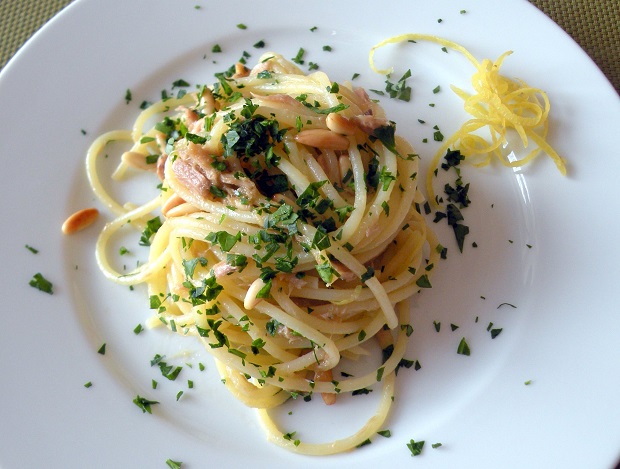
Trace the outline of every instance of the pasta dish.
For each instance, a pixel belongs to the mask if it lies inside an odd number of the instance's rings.
[[[395,133],[395,125],[362,89],[331,81],[321,70],[305,75],[296,65],[273,53],[263,55],[251,70],[240,64],[229,74],[219,74],[217,83],[151,105],[138,116],[132,130],[109,132],[96,139],[87,155],[87,172],[95,194],[117,217],[103,229],[96,247],[97,262],[107,278],[125,286],[146,283],[154,318],[149,324],[166,326],[172,333],[199,338],[214,359],[228,390],[243,403],[256,408],[271,440],[291,450],[306,454],[330,454],[354,448],[382,427],[393,399],[395,370],[401,365],[411,330],[406,300],[418,291],[431,286],[430,275],[439,258],[438,242],[415,207],[424,200],[418,188],[418,158],[412,147]],[[338,394],[351,392],[380,383],[382,395],[376,413],[359,431],[339,441],[313,444],[285,437],[272,420],[269,411],[295,395],[321,395],[326,404],[334,404]],[[129,141],[131,148],[123,153],[112,179],[122,180],[127,171],[149,170],[161,185],[156,198],[144,204],[116,201],[105,188],[96,166],[109,141]],[[113,239],[129,227],[141,234],[140,243],[149,246],[148,260],[128,274],[115,267]],[[341,359],[363,357],[378,344],[383,353],[380,365],[361,376],[343,376],[338,372]]]

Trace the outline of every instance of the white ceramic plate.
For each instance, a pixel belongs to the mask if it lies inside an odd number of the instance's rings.
[[[620,168],[616,135],[620,118],[619,97],[592,62],[560,29],[526,1],[452,0],[367,4],[321,0],[305,4],[276,0],[263,4],[242,0],[225,5],[199,0],[162,0],[106,1],[76,1],[31,39],[0,75],[0,151],[3,174],[2,232],[3,292],[0,355],[4,369],[0,391],[0,466],[7,469],[27,467],[164,467],[168,457],[192,468],[220,465],[263,467],[397,467],[610,468],[620,455],[620,368],[618,339],[620,326],[618,223],[615,191]],[[92,139],[101,132],[130,125],[142,100],[154,100],[179,77],[194,83],[213,81],[213,73],[227,68],[247,50],[255,61],[262,51],[252,45],[265,39],[267,48],[293,58],[303,46],[306,60],[315,62],[337,82],[359,73],[356,84],[379,90],[385,79],[369,71],[368,48],[386,37],[405,32],[433,33],[461,43],[480,59],[513,50],[502,71],[548,91],[552,104],[550,141],[568,161],[569,175],[563,179],[548,158],[515,173],[498,166],[482,171],[466,169],[473,203],[465,214],[472,231],[463,255],[458,254],[448,232],[438,230],[450,252],[433,279],[434,287],[416,299],[411,319],[415,329],[407,357],[421,362],[422,369],[400,371],[397,398],[387,425],[392,438],[375,437],[370,445],[347,454],[324,458],[299,457],[267,443],[254,413],[228,396],[210,359],[195,343],[156,331],[132,332],[150,314],[143,294],[104,281],[93,261],[93,246],[97,230],[111,215],[105,214],[95,228],[66,239],[59,227],[69,213],[95,203],[85,180],[84,154]],[[434,152],[433,124],[449,135],[465,117],[449,84],[467,87],[472,68],[460,55],[427,44],[408,44],[384,50],[376,56],[381,65],[395,65],[395,78],[411,67],[412,102],[381,101],[390,116],[427,162]],[[282,428],[310,441],[346,435],[373,412],[372,396],[347,398],[331,409],[317,401],[296,403],[278,416]],[[184,367],[178,380],[167,382],[148,361],[158,352]],[[27,285],[37,271],[55,284],[52,297]],[[151,415],[142,413],[131,401],[137,394],[160,401]],[[411,439],[426,441],[422,455],[413,459],[406,445]],[[472,348],[469,358],[455,352],[462,336]],[[490,321],[503,332],[493,340],[487,330]],[[134,99],[127,105],[124,99],[128,87]],[[220,55],[210,52],[216,43],[223,47]],[[25,244],[38,248],[38,255],[26,250]],[[96,352],[105,341],[106,355]],[[442,322],[438,333],[432,321]]]

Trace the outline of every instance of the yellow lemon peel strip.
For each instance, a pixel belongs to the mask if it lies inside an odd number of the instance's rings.
[[[505,52],[494,62],[488,59],[479,62],[468,50],[459,44],[433,35],[411,33],[399,35],[383,40],[371,48],[369,55],[369,62],[372,69],[379,74],[389,74],[393,69],[378,69],[375,64],[374,57],[376,50],[387,45],[410,41],[426,41],[435,43],[463,54],[477,69],[470,80],[475,93],[471,94],[451,85],[452,90],[464,101],[464,110],[473,117],[467,121],[450,137],[445,140],[433,158],[429,167],[426,183],[427,194],[431,202],[436,204],[432,182],[432,174],[437,167],[441,158],[449,148],[459,149],[467,161],[477,167],[489,165],[494,156],[504,165],[510,167],[520,167],[530,162],[542,152],[546,153],[553,161],[562,175],[566,175],[566,166],[565,161],[546,140],[548,129],[548,119],[550,104],[547,94],[540,89],[531,87],[521,80],[513,80],[500,74],[499,69],[511,51]],[[531,140],[538,146],[520,159],[509,161],[501,151],[502,145],[506,143],[506,134],[509,129],[513,129],[519,136],[525,149]],[[486,128],[490,135],[490,141],[474,133]]]

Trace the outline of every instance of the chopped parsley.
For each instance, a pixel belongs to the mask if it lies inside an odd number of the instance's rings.
[[[436,223],[443,219],[447,220],[448,225],[452,227],[460,251],[463,251],[465,238],[469,232],[469,227],[463,224],[464,218],[460,209],[467,207],[471,202],[468,196],[469,187],[469,183],[464,184],[460,176],[460,170],[458,166],[464,157],[459,150],[454,150],[448,149],[444,157],[445,162],[440,166],[446,171],[453,167],[458,175],[454,186],[445,183],[444,190],[449,202],[446,206],[446,211],[436,211],[434,221]],[[438,129],[435,134],[439,133],[440,137],[434,137],[443,139],[443,136]]]
[[[363,441],[359,444],[355,447],[357,448],[360,448],[364,446],[370,445],[372,443],[370,439],[369,438]]]
[[[137,405],[143,412],[144,413],[148,412],[150,414],[152,413],[151,406],[160,403],[157,401],[150,400],[139,395],[138,395],[133,399],[133,403]]]
[[[370,266],[369,265],[365,273],[363,275],[362,273],[361,280],[363,284],[375,275],[375,269]]]
[[[395,136],[395,123],[391,123],[388,125],[379,127],[373,130],[372,136],[376,138],[390,151],[395,155],[400,156],[396,149]]]
[[[464,337],[463,337],[460,342],[457,349],[457,353],[463,355],[470,356],[470,349]]]
[[[283,438],[288,441],[292,441],[295,446],[299,446],[301,440],[293,438],[295,437],[296,431],[294,431],[282,435]]]
[[[26,244],[25,247],[27,249],[34,254],[37,254],[39,251],[35,248]]]
[[[162,225],[162,222],[159,216],[157,216],[147,221],[146,227],[143,231],[140,238],[139,243],[142,246],[150,246],[151,242],[151,239],[159,229]]]
[[[431,288],[432,286],[428,277],[425,273],[424,275],[420,276],[416,281],[416,285],[421,288]]]
[[[424,446],[425,441],[424,440],[415,442],[412,438],[409,443],[405,445],[409,448],[412,457],[420,455]]]
[[[168,365],[163,359],[166,357],[156,354],[150,362],[152,367],[156,365],[160,368],[160,370],[163,376],[172,381],[176,380],[179,374],[182,370],[182,366],[175,367],[172,365]]]
[[[304,64],[303,55],[304,57],[305,51],[304,49],[300,47],[295,57],[291,59],[294,63],[301,65]]]
[[[411,87],[407,86],[406,80],[411,77],[411,70],[407,70],[399,80],[395,83],[390,82],[388,78],[386,81],[386,86],[385,90],[391,98],[409,102],[411,98]]]
[[[53,294],[53,287],[52,283],[48,280],[40,273],[36,273],[33,277],[29,282],[29,286],[36,288],[41,291],[49,294]]]

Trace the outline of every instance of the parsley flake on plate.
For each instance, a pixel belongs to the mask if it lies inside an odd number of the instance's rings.
[[[152,412],[151,405],[159,404],[159,402],[157,401],[150,400],[139,395],[138,395],[133,399],[133,403],[137,405],[143,412],[143,413],[147,413],[147,411],[150,415]]]
[[[424,440],[415,442],[412,438],[409,443],[405,445],[409,448],[412,457],[420,455],[424,446],[425,441]]]
[[[53,287],[52,283],[48,280],[40,273],[36,273],[33,277],[29,282],[29,285],[39,290],[49,294],[53,294]]]

